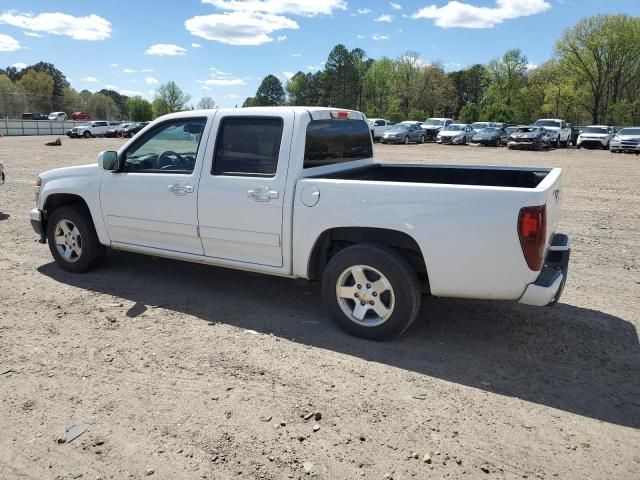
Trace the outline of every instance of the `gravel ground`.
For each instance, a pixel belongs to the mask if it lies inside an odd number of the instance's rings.
[[[640,284],[640,157],[596,151],[511,152],[504,149],[425,145],[375,146],[381,161],[547,166],[564,168],[564,214],[560,229],[574,237],[569,279],[561,304],[551,308],[532,308],[509,302],[425,299],[419,319],[402,339],[380,344],[346,336],[333,325],[321,304],[318,285],[124,253],[110,253],[101,269],[84,275],[67,274],[53,264],[47,247],[37,243],[26,216],[33,203],[32,180],[40,170],[95,161],[97,151],[118,147],[119,139],[63,140],[63,147],[43,147],[48,138],[0,138],[0,158],[6,165],[8,180],[0,189],[0,479],[118,479],[146,477],[168,479],[279,479],[312,477],[326,479],[491,478],[640,479],[640,351],[638,339]],[[80,425],[87,430],[71,443],[57,443],[69,426]]]

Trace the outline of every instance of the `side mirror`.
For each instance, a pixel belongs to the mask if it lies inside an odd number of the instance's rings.
[[[117,152],[113,151],[104,151],[99,154],[98,163],[104,170],[109,171],[113,171],[117,170],[118,166],[118,157]]]

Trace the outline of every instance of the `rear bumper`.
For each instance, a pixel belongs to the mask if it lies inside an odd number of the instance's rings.
[[[571,239],[566,235],[557,233],[553,237],[545,263],[536,281],[532,284],[528,285],[523,295],[519,300],[519,303],[536,306],[551,306],[558,302],[562,294],[568,273],[568,266],[571,249]]]

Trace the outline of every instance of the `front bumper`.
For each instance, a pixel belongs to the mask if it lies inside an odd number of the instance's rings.
[[[386,137],[382,136],[380,141],[382,142],[380,143],[403,143],[404,141],[404,137],[399,138],[395,137]]]
[[[568,273],[568,266],[571,249],[571,240],[567,235],[556,233],[553,237],[545,263],[538,277],[534,283],[528,285],[523,295],[519,300],[519,303],[536,306],[551,306],[558,302],[562,294]]]
[[[628,143],[618,142],[611,142],[610,147],[610,151],[616,151],[631,152],[640,153],[640,144],[636,144],[636,145]]]
[[[533,139],[529,140],[509,141],[508,140],[507,146],[511,149],[530,149],[534,148],[538,144],[537,140]]]
[[[598,139],[579,139],[577,143],[578,148],[579,147],[586,148],[606,148],[607,144]]]
[[[41,210],[35,208],[30,211],[30,221],[31,225],[35,232],[40,238],[40,243],[46,243],[46,236],[44,231],[43,222],[43,216]]]

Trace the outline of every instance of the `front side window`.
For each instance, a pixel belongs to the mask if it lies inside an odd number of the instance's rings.
[[[309,168],[369,158],[373,157],[373,151],[369,127],[365,121],[359,120],[314,120],[310,122],[307,128],[304,163],[302,168]],[[409,129],[404,126],[397,129]]]
[[[273,117],[228,117],[223,119],[218,132],[214,159],[211,174],[219,175],[273,177],[276,173],[283,130],[283,119]]]
[[[202,135],[207,118],[189,118],[164,123],[149,131],[126,151],[123,171],[128,172],[175,173],[189,174],[193,172]]]

